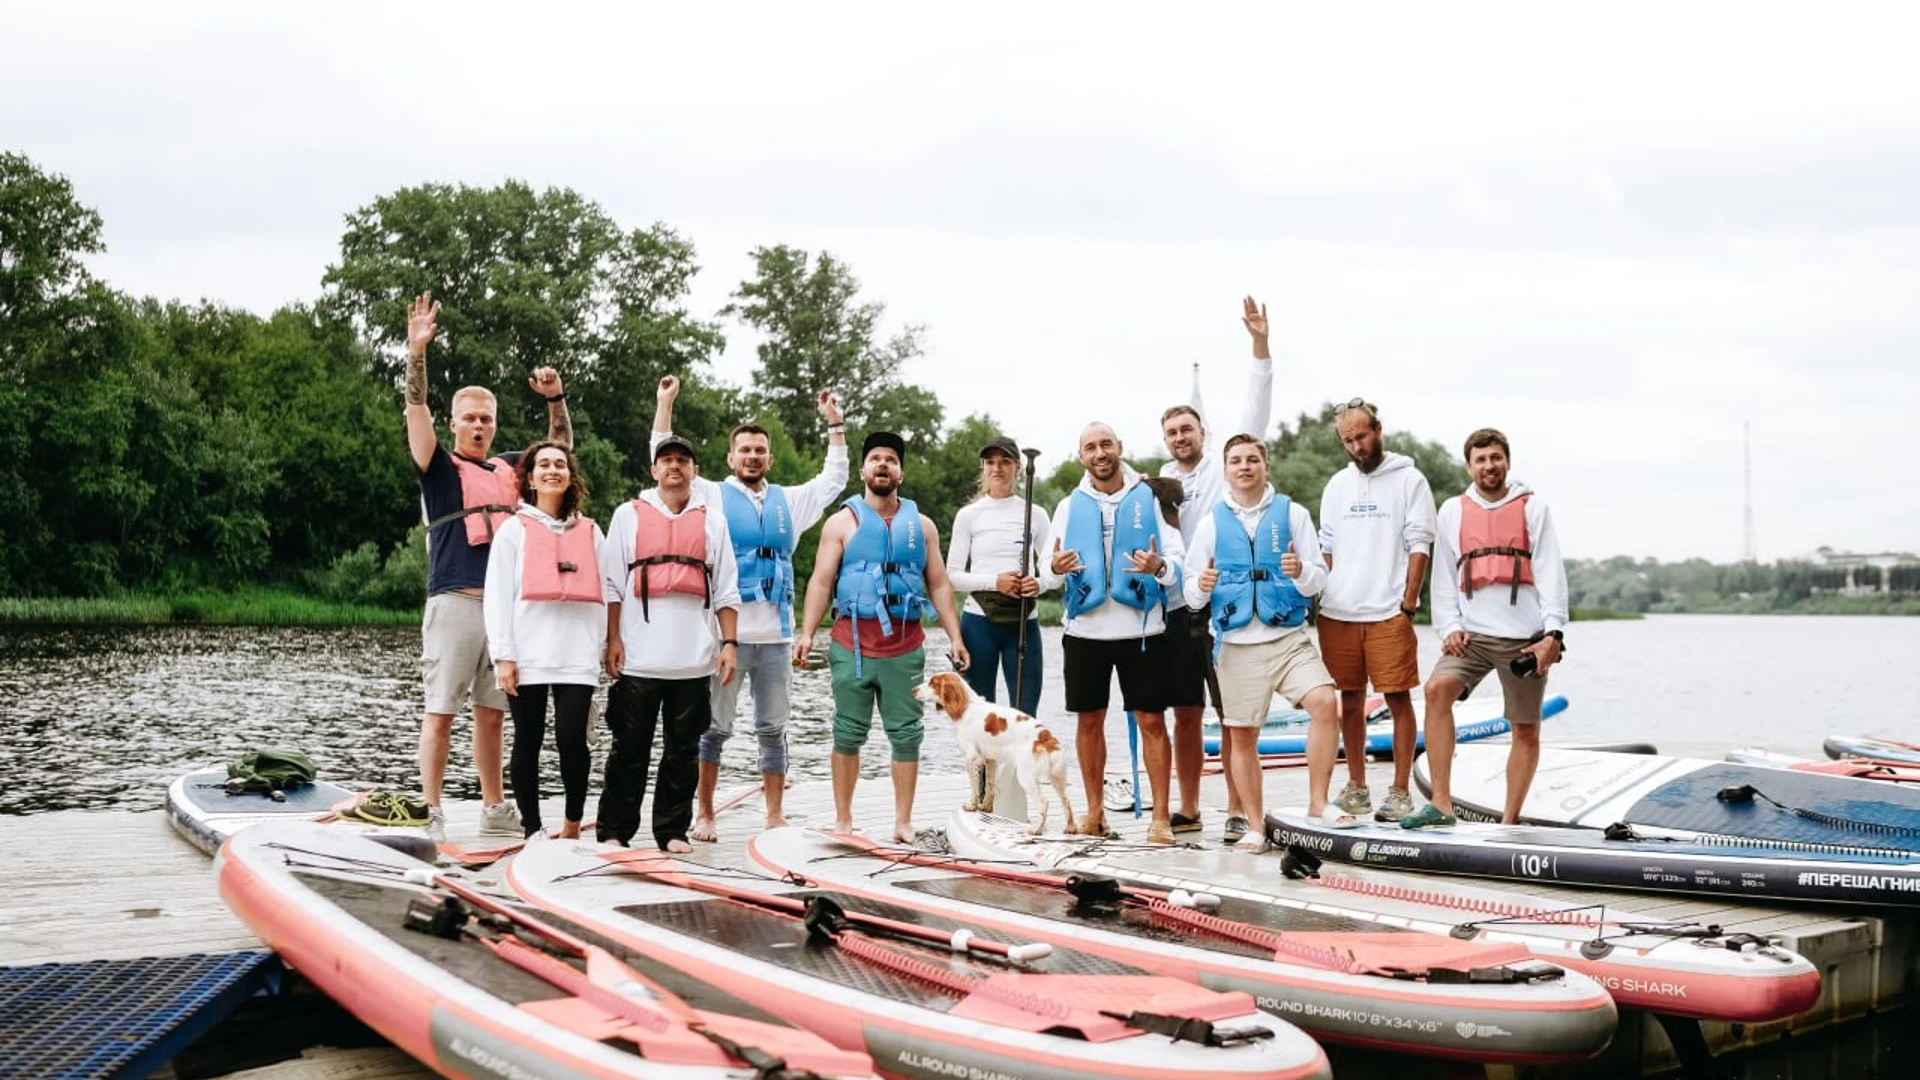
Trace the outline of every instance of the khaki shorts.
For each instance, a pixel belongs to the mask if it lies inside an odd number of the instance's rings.
[[[1340,691],[1365,692],[1370,681],[1376,693],[1394,693],[1412,690],[1420,684],[1417,640],[1411,619],[1397,614],[1387,619],[1374,622],[1346,622],[1322,616],[1317,620],[1319,644],[1323,662]]]
[[[1259,727],[1266,721],[1275,692],[1295,708],[1316,688],[1333,686],[1333,680],[1322,663],[1310,633],[1303,627],[1273,641],[1246,645],[1224,643],[1216,667],[1225,709],[1221,721],[1227,727]]]
[[[486,638],[481,596],[448,591],[427,598],[422,625],[421,671],[425,690],[425,713],[455,715],[465,712],[470,692],[473,706],[505,710],[508,700],[495,681]]]
[[[1459,657],[1443,654],[1434,666],[1432,677],[1452,676],[1465,684],[1459,699],[1464,700],[1490,671],[1497,674],[1504,694],[1504,716],[1512,723],[1540,723],[1547,681],[1544,677],[1513,675],[1509,663],[1530,643],[1524,639],[1509,639],[1469,633],[1467,637],[1466,655]]]

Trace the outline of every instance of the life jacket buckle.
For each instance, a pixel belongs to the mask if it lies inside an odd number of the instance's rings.
[[[558,570],[563,573],[570,572],[577,572],[578,567],[575,563],[568,561],[560,561],[557,566]]]

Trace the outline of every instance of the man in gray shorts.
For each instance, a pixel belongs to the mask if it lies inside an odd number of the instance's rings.
[[[434,336],[438,305],[423,294],[409,307],[405,418],[410,451],[417,470],[428,531],[428,596],[422,626],[422,671],[426,701],[418,751],[423,794],[429,808],[428,832],[437,840],[445,840],[441,798],[453,719],[472,697],[474,763],[484,797],[480,832],[519,838],[523,834],[518,813],[506,798],[502,774],[504,695],[496,685],[487,647],[482,596],[493,531],[513,513],[520,502],[515,467],[519,452],[492,455],[498,403],[491,392],[475,385],[456,390],[450,403],[451,451],[439,443],[427,402],[426,352]],[[548,401],[549,440],[571,447],[570,420],[560,379],[552,368],[541,367],[529,378],[529,386]]]
[[[1455,824],[1450,786],[1455,739],[1453,707],[1491,671],[1501,680],[1506,716],[1513,725],[1503,822],[1516,822],[1539,760],[1539,723],[1548,670],[1561,658],[1564,628],[1569,619],[1566,575],[1548,507],[1524,484],[1508,478],[1510,455],[1506,436],[1491,428],[1474,432],[1465,443],[1466,466],[1474,486],[1439,507],[1432,584],[1433,622],[1443,638],[1443,653],[1426,684],[1426,746],[1432,783],[1431,804],[1400,820],[1403,827],[1414,828]],[[1512,670],[1515,661],[1532,671],[1522,674]]]

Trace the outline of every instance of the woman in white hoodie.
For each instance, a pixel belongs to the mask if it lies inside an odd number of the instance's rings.
[[[487,572],[484,617],[497,683],[507,695],[515,733],[510,762],[511,785],[527,836],[541,830],[539,756],[545,738],[547,705],[551,697],[565,799],[565,821],[557,836],[579,838],[591,767],[587,734],[605,644],[607,587],[598,565],[604,537],[598,525],[581,513],[588,492],[572,452],[561,444],[544,440],[527,448],[516,467],[523,504],[495,535]]]

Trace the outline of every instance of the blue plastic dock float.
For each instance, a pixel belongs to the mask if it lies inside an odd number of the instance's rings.
[[[9,1075],[69,1078],[143,1078],[151,1075],[258,992],[278,993],[284,968],[271,951],[245,952],[0,968],[0,1002],[4,1002],[8,1020],[0,1026],[0,1059]]]

